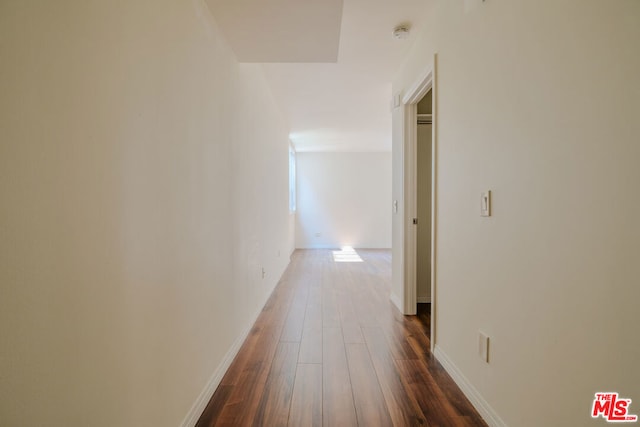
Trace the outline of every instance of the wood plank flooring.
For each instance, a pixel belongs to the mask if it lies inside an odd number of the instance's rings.
[[[429,350],[429,306],[420,304],[418,316],[402,316],[389,300],[391,256],[388,250],[356,250],[363,262],[339,262],[335,260],[358,260],[351,255],[334,257],[332,250],[299,250],[294,253],[290,264],[197,424],[198,427],[233,426],[487,426]]]

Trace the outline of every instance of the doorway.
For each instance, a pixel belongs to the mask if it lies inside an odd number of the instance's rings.
[[[431,276],[427,286],[430,290],[429,294],[421,294],[421,301],[429,301],[430,316],[429,327],[430,349],[434,352],[437,336],[437,227],[437,91],[436,81],[437,53],[433,61],[407,90],[402,98],[403,109],[402,114],[403,126],[402,130],[403,184],[402,182],[405,209],[403,221],[401,264],[401,280],[403,284],[404,297],[403,314],[408,315],[418,315],[418,290],[417,277],[419,264]],[[431,169],[425,173],[431,175],[431,195],[425,200],[430,200],[430,214],[423,214],[421,219],[418,214],[418,128],[425,125],[418,125],[418,105],[422,103],[420,120],[427,122],[429,117],[425,110],[431,111],[431,125],[425,128],[425,133],[431,133]],[[421,258],[417,255],[418,237],[418,224],[423,225],[419,228],[427,234],[430,229],[430,252],[421,251]]]
[[[431,258],[432,240],[431,236],[432,194],[432,88],[427,93],[417,104],[417,113],[416,182],[417,186],[416,191],[417,218],[416,231],[416,311],[424,326],[430,338],[431,300]]]

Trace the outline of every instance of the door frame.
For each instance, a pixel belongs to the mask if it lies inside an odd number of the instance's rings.
[[[417,304],[417,283],[416,279],[417,263],[417,228],[413,221],[417,216],[417,103],[432,89],[432,149],[431,236],[431,306],[430,339],[431,351],[434,350],[436,339],[436,303],[437,299],[436,272],[436,247],[437,193],[437,125],[438,118],[437,109],[436,74],[437,55],[434,55],[433,62],[426,67],[402,97],[402,102],[404,111],[403,118],[404,175],[403,179],[404,183],[405,218],[403,231],[404,249],[403,253],[404,275],[404,314],[416,314]]]

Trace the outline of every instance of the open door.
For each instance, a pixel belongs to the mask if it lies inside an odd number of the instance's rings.
[[[403,156],[404,176],[403,189],[405,209],[403,241],[402,273],[404,288],[404,314],[417,314],[418,297],[424,301],[427,297],[430,302],[430,336],[431,350],[434,350],[436,339],[437,307],[436,260],[436,245],[437,162],[437,92],[435,86],[437,56],[434,56],[434,61],[406,92],[402,99],[404,105],[403,118],[404,125],[403,134]],[[431,124],[425,131],[431,133],[430,170],[424,172],[431,175],[430,186],[430,196],[426,196],[430,215],[423,215],[420,219],[418,203],[420,198],[418,194],[419,167],[418,160],[418,133],[419,103],[425,99],[421,109],[431,106]],[[425,274],[431,277],[426,286],[431,289],[428,295],[419,295],[418,286],[418,274]],[[418,254],[419,236],[419,231],[425,235],[430,234],[426,244],[431,247],[429,251],[421,250],[420,259]],[[418,273],[419,264],[424,268]]]
[[[431,243],[432,191],[432,88],[417,105],[417,146],[416,177],[417,191],[416,200],[417,204],[416,245],[416,291],[417,313],[420,318],[425,319],[430,323],[431,311]]]

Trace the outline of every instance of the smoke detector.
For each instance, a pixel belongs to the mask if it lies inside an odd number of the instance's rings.
[[[393,30],[392,34],[394,38],[399,40],[403,40],[408,38],[410,34],[410,30],[408,26],[404,25],[400,25]]]

